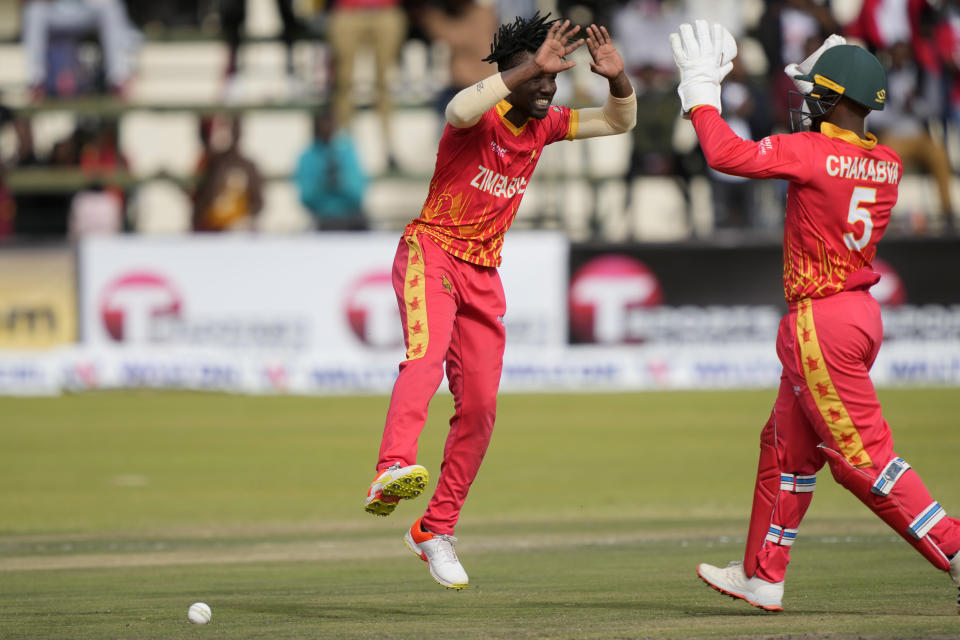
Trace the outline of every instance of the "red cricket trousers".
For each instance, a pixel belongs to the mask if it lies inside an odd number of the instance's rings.
[[[492,436],[505,342],[505,331],[502,320],[507,307],[497,268],[476,265],[451,256],[425,234],[412,234],[402,237],[393,264],[393,284],[398,300],[407,351],[392,392],[377,467],[378,472],[398,462],[404,467],[416,463],[418,438],[425,424],[429,403],[441,383],[445,369],[455,407],[445,445],[439,478],[422,520],[423,526],[436,533],[452,534],[470,487],[476,476]]]
[[[885,496],[875,493],[878,476],[896,459],[890,427],[884,418],[869,373],[880,347],[883,335],[879,305],[867,291],[850,291],[820,299],[804,300],[794,305],[781,321],[776,348],[783,367],[780,389],[770,418],[761,434],[761,453],[744,564],[745,572],[776,583],[784,579],[792,543],[811,500],[818,470],[829,461],[834,477],[939,568],[944,568],[945,556],[960,550],[960,521],[945,516],[913,469],[908,469],[893,483],[891,492]]]

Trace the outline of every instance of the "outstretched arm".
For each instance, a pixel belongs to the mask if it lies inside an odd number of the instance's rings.
[[[447,121],[453,126],[459,128],[466,128],[475,125],[484,113],[510,94],[517,87],[541,74],[555,74],[573,67],[575,63],[563,59],[583,44],[583,39],[570,42],[571,38],[579,31],[579,26],[570,27],[569,19],[552,25],[543,43],[533,57],[521,64],[491,76],[472,86],[462,90],[448,103],[445,113]]]
[[[592,59],[590,66],[592,71],[608,79],[611,94],[602,108],[588,108],[579,110],[579,120],[574,139],[580,139],[622,133],[631,130],[636,122],[637,103],[633,87],[624,71],[622,59],[612,42],[606,27],[591,25],[587,28],[587,46]]]

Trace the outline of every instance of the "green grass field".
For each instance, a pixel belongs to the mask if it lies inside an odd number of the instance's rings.
[[[406,502],[387,520],[365,515],[360,504],[372,476],[387,398],[252,397],[178,393],[103,393],[36,399],[0,399],[0,638],[354,638],[388,639],[560,638],[957,638],[960,634],[953,585],[821,470],[819,487],[794,549],[782,614],[768,614],[714,593],[694,575],[697,562],[724,564],[742,553],[761,429],[775,394],[766,392],[502,395],[494,440],[458,526],[458,551],[472,581],[465,592],[450,592],[433,583],[424,564],[405,549],[401,537],[427,501]],[[960,514],[959,438],[960,391],[953,389],[882,390],[881,396],[901,454],[918,470],[949,513]],[[452,399],[437,396],[421,441],[421,461],[436,475]],[[213,623],[199,627],[186,622],[187,607],[198,599],[212,605]]]

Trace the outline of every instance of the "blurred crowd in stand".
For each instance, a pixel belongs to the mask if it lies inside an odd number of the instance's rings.
[[[253,229],[263,207],[265,178],[255,157],[245,156],[238,145],[243,129],[243,110],[258,106],[244,101],[238,81],[245,72],[241,50],[249,40],[246,25],[250,2],[264,2],[276,13],[289,99],[311,113],[313,136],[303,142],[291,180],[317,231],[370,229],[364,205],[365,190],[376,177],[364,174],[363,152],[349,134],[358,108],[367,108],[355,90],[355,67],[360,59],[372,60],[370,99],[386,147],[385,172],[392,176],[404,173],[392,152],[397,68],[405,44],[414,39],[445,52],[429,61],[447,66],[430,76],[446,79],[446,85],[435,87],[432,103],[440,114],[452,95],[495,71],[483,61],[498,23],[546,9],[582,25],[594,22],[610,26],[637,91],[639,109],[625,181],[659,176],[676,182],[692,221],[691,184],[706,177],[712,200],[715,231],[776,231],[780,225],[784,185],[733,178],[707,169],[689,124],[680,119],[676,72],[666,37],[682,22],[701,17],[723,22],[739,40],[742,52],[722,89],[724,115],[739,134],[754,139],[790,130],[786,98],[793,85],[782,71],[785,64],[802,60],[832,32],[873,50],[889,71],[886,109],[871,115],[867,127],[902,156],[908,174],[929,174],[938,198],[926,210],[910,211],[896,232],[932,235],[954,233],[957,193],[950,192],[960,166],[960,0],[846,0],[856,11],[838,12],[830,0],[765,0],[750,21],[737,0],[420,0],[211,0],[147,3],[119,0],[20,0],[19,35],[28,80],[27,103],[0,108],[0,131],[9,141],[0,160],[0,235],[61,235],[129,230],[126,207],[136,183],[118,146],[118,122],[137,76],[137,53],[150,38],[217,39],[226,49],[220,94],[225,111],[198,110],[200,152],[193,177],[180,182],[193,203],[192,228],[198,231]],[[30,116],[52,100],[95,99],[114,106],[99,115],[78,115],[75,130],[40,157],[34,147]],[[56,189],[12,188],[4,178],[12,172],[43,168],[60,171]],[[569,86],[564,73],[558,97],[571,105],[600,103],[605,87]],[[302,73],[293,49],[303,40],[322,50],[326,74]],[[842,25],[836,15],[853,15]]]

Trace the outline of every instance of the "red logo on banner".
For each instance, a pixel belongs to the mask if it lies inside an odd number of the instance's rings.
[[[150,324],[155,320],[165,317],[178,317],[183,309],[182,296],[164,276],[148,272],[133,272],[118,277],[107,285],[101,297],[100,313],[104,327],[111,338],[116,341],[147,341]]]
[[[654,273],[641,261],[625,255],[609,254],[592,259],[579,268],[572,276],[569,300],[571,329],[576,340],[581,342],[616,343],[629,341],[628,319],[630,309],[656,306],[662,303],[663,296],[660,284]]]
[[[391,274],[386,271],[379,271],[360,276],[350,285],[346,303],[346,315],[350,328],[362,343],[377,348],[398,347],[403,345],[403,337],[396,295],[393,288]]]
[[[881,274],[881,279],[877,284],[870,288],[870,292],[877,301],[883,306],[898,306],[904,304],[907,300],[907,292],[902,280],[896,271],[887,263],[876,257],[873,262],[873,266],[874,270]]]

